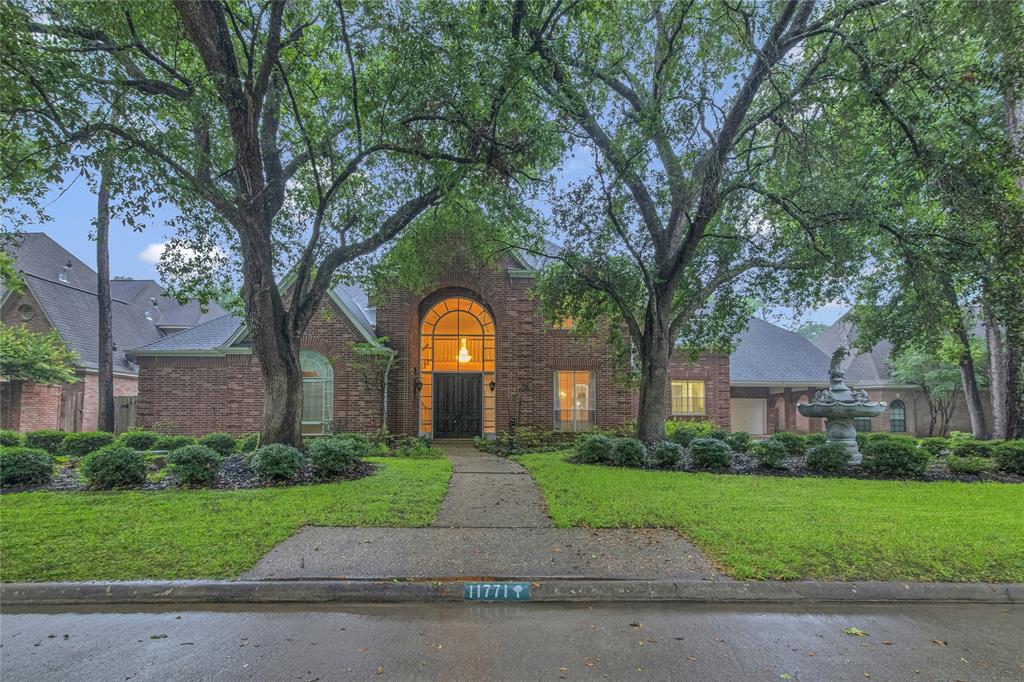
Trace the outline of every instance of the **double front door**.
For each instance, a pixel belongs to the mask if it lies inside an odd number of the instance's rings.
[[[481,435],[482,415],[482,375],[475,373],[439,373],[434,375],[434,437],[473,437]]]

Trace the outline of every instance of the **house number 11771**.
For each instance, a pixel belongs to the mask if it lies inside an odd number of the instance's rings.
[[[501,583],[467,582],[464,586],[464,600],[483,601],[528,601],[530,596],[530,584],[526,582],[516,583]]]

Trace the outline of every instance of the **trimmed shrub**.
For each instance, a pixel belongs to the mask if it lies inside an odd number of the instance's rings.
[[[724,440],[734,452],[743,453],[750,452],[753,445],[753,438],[751,434],[747,432],[739,431],[727,434]]]
[[[995,468],[995,464],[991,459],[984,457],[962,457],[955,455],[950,455],[945,458],[947,466],[951,472],[965,474],[979,474],[988,472]]]
[[[1001,470],[1006,472],[1024,475],[1024,439],[1017,439],[1002,442],[994,448],[994,454],[997,466]]]
[[[806,442],[803,436],[791,432],[781,431],[774,434],[768,439],[782,444],[786,449],[788,455],[799,456],[804,456],[806,449]]]
[[[711,422],[705,421],[690,421],[668,420],[665,425],[666,435],[667,439],[684,447],[689,446],[692,441],[697,438],[711,438],[713,432],[722,430]]]
[[[928,454],[915,446],[913,439],[902,438],[876,439],[867,439],[862,447],[863,465],[866,470],[877,473],[900,477],[913,476],[920,476],[926,469],[930,458]]]
[[[962,458],[977,457],[992,457],[997,443],[992,441],[984,441],[972,439],[966,439],[953,442],[950,450],[951,454]]]
[[[195,444],[196,440],[192,437],[184,435],[161,435],[152,446],[152,450],[165,451],[172,451],[186,446]]]
[[[790,452],[787,446],[782,442],[778,440],[768,439],[756,444],[753,449],[752,454],[762,467],[770,469],[781,469],[785,468],[784,462]]]
[[[708,438],[697,438],[690,442],[690,454],[695,467],[706,469],[724,468],[730,465],[732,458],[732,452],[728,445],[720,440]]]
[[[675,443],[668,441],[661,441],[649,446],[647,454],[648,462],[651,467],[659,469],[669,469],[674,468],[681,464],[683,460],[683,450],[681,446]]]
[[[258,448],[254,453],[251,460],[252,469],[259,477],[270,480],[286,480],[294,478],[302,466],[302,455],[296,448],[282,444],[271,444]]]
[[[927,437],[921,439],[918,444],[918,447],[926,452],[932,457],[937,457],[946,456],[950,451],[950,443],[948,439],[940,437]]]
[[[141,484],[145,482],[147,469],[145,457],[142,453],[130,448],[118,445],[108,445],[87,455],[83,460],[80,468],[81,472],[90,485],[100,488],[116,488]]]
[[[52,479],[54,466],[53,456],[41,449],[30,448],[22,446],[0,447],[0,482],[3,486],[47,483]]]
[[[595,433],[596,434],[586,434],[578,438],[575,444],[575,456],[578,462],[589,464],[607,464],[612,462],[612,452],[614,445],[613,439],[607,436]]]
[[[41,449],[53,455],[58,454],[59,447],[64,440],[69,434],[67,432],[55,430],[40,430],[26,434],[25,439],[25,443],[27,447],[35,449]]]
[[[153,449],[154,445],[161,436],[158,433],[144,430],[129,430],[121,434],[115,442],[119,445],[137,450],[144,451]]]
[[[60,445],[57,454],[71,458],[83,457],[113,443],[116,435],[106,432],[95,431],[91,432],[68,433]]]
[[[260,433],[250,433],[237,438],[236,451],[242,453],[252,452],[258,447]]]
[[[384,456],[391,456],[407,458],[438,458],[443,457],[443,452],[438,448],[432,447],[425,438],[411,436],[397,436],[391,438],[391,445],[383,444],[383,453],[374,453],[372,444],[369,454],[380,454]],[[493,446],[494,440],[480,439]]]
[[[25,439],[22,434],[12,430],[0,429],[0,446],[10,447],[23,446],[25,443]]]
[[[233,453],[236,447],[236,440],[231,434],[216,432],[207,434],[196,440],[197,444],[213,450],[220,455],[225,457]]]
[[[183,446],[172,451],[166,456],[170,471],[178,483],[184,485],[201,485],[212,481],[223,458],[222,454],[210,447],[199,444]]]
[[[611,464],[622,467],[628,467],[639,468],[644,466],[646,456],[646,452],[643,443],[635,438],[624,437],[614,439],[613,443]]]
[[[369,447],[368,442],[362,442],[358,439],[346,437],[317,438],[307,447],[313,471],[318,477],[326,477],[339,475],[350,470],[359,463]]]
[[[812,433],[808,434],[804,434],[802,437],[806,449],[808,449],[827,442],[827,437],[825,433]]]
[[[814,471],[829,472],[839,472],[846,469],[849,459],[849,453],[842,444],[825,442],[815,445],[808,450],[806,457],[807,468]]]

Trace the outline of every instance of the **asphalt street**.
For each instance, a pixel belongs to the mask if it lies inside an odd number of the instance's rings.
[[[62,613],[60,609],[6,612],[0,618],[0,673],[6,682],[17,680],[445,680],[671,679],[676,680],[1024,680],[1024,607],[981,605],[823,605],[801,608],[650,603],[646,604],[412,604],[338,607],[147,608],[114,612],[108,608]]]

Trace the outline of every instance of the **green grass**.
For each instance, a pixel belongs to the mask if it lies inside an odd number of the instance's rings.
[[[792,579],[956,581],[1024,581],[1024,485],[989,483],[915,482],[725,475],[646,471],[570,464],[564,461],[565,453],[525,455],[519,458],[539,483],[556,526],[673,528],[690,539],[729,574],[742,579]]]
[[[34,492],[3,495],[0,500],[0,580],[7,581],[164,579],[187,578],[233,578],[253,565],[259,557],[304,525],[367,526],[424,526],[432,522],[444,497],[451,471],[449,460],[404,460],[369,459],[381,467],[377,474],[356,481],[277,488],[229,491],[196,490],[97,492]]]

